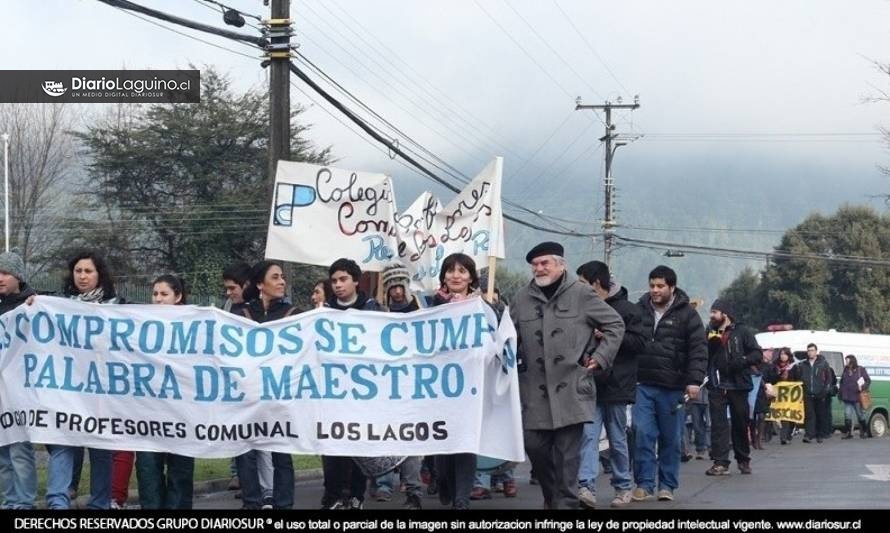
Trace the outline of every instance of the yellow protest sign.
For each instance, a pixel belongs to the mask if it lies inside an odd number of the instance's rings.
[[[798,381],[783,381],[775,384],[776,393],[776,397],[770,405],[769,411],[766,416],[766,420],[771,421],[787,421],[799,424],[803,424],[805,420],[804,410],[803,389],[803,383]]]

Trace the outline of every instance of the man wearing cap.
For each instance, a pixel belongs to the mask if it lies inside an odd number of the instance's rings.
[[[516,293],[510,313],[517,330],[519,357],[523,362],[519,379],[525,447],[543,494],[545,508],[579,508],[578,476],[584,424],[593,420],[596,395],[594,376],[611,368],[624,334],[624,324],[619,314],[599,298],[590,286],[571,278],[567,273],[563,247],[558,243],[546,242],[535,246],[525,257],[532,268],[534,279]],[[597,329],[603,334],[599,339],[596,334]]]
[[[0,447],[0,487],[3,491],[4,498],[3,509],[33,509],[37,490],[37,479],[34,452],[30,442],[19,442]],[[0,316],[11,311],[37,293],[25,283],[24,263],[21,257],[13,252],[5,252],[0,255]]]
[[[711,457],[713,464],[705,473],[711,476],[729,475],[729,451],[731,442],[735,459],[742,474],[751,474],[749,441],[747,433],[749,414],[748,396],[753,387],[750,367],[758,364],[763,358],[762,351],[752,331],[748,328],[736,322],[734,313],[728,301],[716,299],[711,307],[708,337],[708,369],[709,411],[711,419]],[[727,420],[727,406],[730,412]]]

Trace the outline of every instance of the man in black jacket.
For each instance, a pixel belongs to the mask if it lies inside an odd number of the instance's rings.
[[[596,482],[599,472],[599,440],[604,425],[609,445],[609,460],[612,471],[611,483],[616,493],[610,506],[622,507],[630,503],[632,483],[627,435],[627,405],[634,403],[636,395],[637,367],[637,355],[644,350],[646,340],[639,307],[628,301],[626,288],[612,280],[608,266],[600,261],[591,261],[579,267],[576,272],[580,281],[590,284],[596,293],[620,315],[625,325],[624,337],[611,369],[597,376],[597,386],[596,409],[593,422],[584,425],[579,476],[579,500],[584,507],[592,508],[596,505]],[[595,335],[602,335],[597,331]]]
[[[750,367],[759,363],[763,357],[762,351],[750,329],[736,323],[734,314],[728,302],[718,299],[711,306],[708,339],[708,376],[709,408],[711,420],[711,457],[713,464],[706,472],[707,476],[729,475],[729,450],[731,441],[735,459],[742,474],[751,474],[750,459],[750,448],[747,431],[749,418],[748,394],[753,387]],[[729,410],[729,421],[727,417],[727,406]]]
[[[654,496],[657,472],[659,487],[657,498],[664,501],[675,499],[673,493],[679,486],[680,445],[684,392],[691,398],[697,397],[707,369],[707,346],[703,323],[684,292],[677,287],[677,274],[667,266],[658,266],[649,275],[649,293],[640,298],[643,326],[648,339],[646,347],[638,357],[638,388],[632,416],[634,431],[634,476],[637,487],[632,494],[633,501],[651,500]]]
[[[834,382],[833,373],[827,361],[819,354],[818,347],[811,342],[807,347],[807,360],[800,364],[800,377],[803,383],[805,419],[805,434],[803,442],[809,444],[814,437],[819,444],[827,434],[825,428],[831,428],[830,413],[831,394]]]
[[[368,481],[351,457],[337,456],[322,456],[324,479],[324,494],[322,500],[322,509],[344,509],[359,510],[363,508],[364,495]],[[352,259],[340,258],[329,267],[329,277],[335,294],[326,303],[326,307],[341,310],[352,309],[370,311],[382,311],[381,304],[358,289],[362,274],[361,267]]]

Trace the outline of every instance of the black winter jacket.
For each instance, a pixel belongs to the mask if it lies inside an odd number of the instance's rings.
[[[617,403],[626,404],[635,402],[637,377],[637,357],[645,349],[647,338],[646,333],[643,328],[642,315],[639,307],[629,302],[627,289],[619,285],[605,301],[620,315],[625,325],[625,330],[621,345],[611,368],[605,372],[596,376],[597,386],[597,403],[610,404]]]
[[[751,375],[751,366],[759,365],[763,358],[762,350],[751,330],[743,325],[739,324],[731,324],[727,330],[728,337],[725,346],[722,341],[720,333],[716,331],[710,331],[708,337],[709,363],[708,362],[709,389],[715,389],[751,391],[753,385]]]
[[[380,304],[373,298],[369,297],[363,292],[359,291],[357,295],[357,300],[350,306],[341,306],[335,296],[327,300],[326,305],[328,307],[339,310],[353,309],[369,311],[381,311],[383,310]]]
[[[23,282],[20,282],[20,291],[15,294],[8,295],[4,297],[0,298],[0,315],[5,314],[23,304],[28,297],[36,295],[36,291]]]
[[[645,294],[639,301],[639,305],[642,309],[642,323],[648,341],[645,348],[638,358],[638,384],[652,385],[675,390],[683,390],[689,385],[700,385],[706,376],[708,358],[707,343],[703,324],[697,312],[691,307],[689,297],[678,287],[674,294],[674,301],[655,328],[655,313],[649,294]]]
[[[833,378],[834,374],[828,363],[822,355],[818,355],[813,364],[808,359],[798,364],[800,378],[803,383],[804,392],[806,395],[824,399],[830,395],[833,387]]]
[[[298,313],[297,309],[284,299],[273,300],[270,304],[269,308],[265,309],[262,300],[258,298],[244,304],[232,313],[241,314],[259,323],[269,322],[293,315]]]

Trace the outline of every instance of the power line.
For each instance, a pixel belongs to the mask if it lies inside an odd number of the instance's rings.
[[[499,29],[511,41],[546,75],[568,98],[573,99],[578,95],[573,95],[561,84],[553,76],[547,69],[542,66],[520,42],[498,22],[496,18],[492,16],[478,0],[473,0],[476,5]]]
[[[141,13],[162,20],[201,31],[218,35],[232,40],[250,43],[263,48],[267,45],[267,41],[263,38],[231,31],[200,23],[139,5],[128,0],[98,0],[98,1],[117,8]]]
[[[493,135],[501,135],[498,131],[481,121],[479,123],[489,133],[484,133],[481,127],[477,127],[473,121],[477,121],[478,117],[464,107],[447,93],[428,80],[426,76],[417,71],[411,64],[404,59],[394,50],[388,46],[356,18],[336,2],[328,0],[323,2],[319,2],[319,6],[334,17],[371,49],[377,48],[367,41],[353,29],[353,25],[360,28],[386,52],[378,54],[407,79],[423,90],[418,80],[424,82],[431,89],[425,92],[439,104],[450,111],[455,115],[463,114],[463,118],[470,127],[478,132],[483,136],[514,155],[521,155],[504,145],[500,144]],[[353,24],[346,23],[327,7],[331,4],[335,5]],[[397,60],[407,68],[416,78],[415,80],[402,72],[392,59]],[[443,100],[437,99],[433,92],[439,95]]]
[[[488,145],[501,149],[517,157],[521,157],[520,154],[490,136],[485,134],[470,121],[464,119],[434,94],[406,75],[388,59],[385,54],[380,54],[371,44],[322,4],[323,8],[341,23],[342,27],[347,29],[361,41],[365,46],[358,45],[336,26],[320,15],[310,5],[304,5],[311,13],[324,22],[353,48],[360,52],[386,74],[392,76],[393,80],[398,79],[397,73],[410,84],[426,94],[426,98],[433,100],[438,105],[432,106],[432,110],[437,111],[434,121],[449,121],[460,127],[463,134],[472,136],[477,144]],[[431,106],[426,105],[417,107],[426,113]],[[392,66],[394,71],[383,64],[380,60],[384,60]],[[326,37],[332,40],[329,32]],[[353,59],[358,60],[350,54]],[[341,49],[346,50],[341,45]],[[427,113],[432,117],[432,113]]]
[[[434,174],[389,140],[382,136],[363,120],[319,86],[291,60],[289,69],[306,83],[315,91],[376,141],[385,146],[392,152],[396,153],[426,176],[454,192],[461,191],[449,182]],[[243,35],[215,28],[176,17],[140,6],[126,0],[98,0],[110,5],[119,4],[114,6],[143,12],[151,16],[196,29],[224,36],[241,41],[245,40]],[[575,237],[592,237],[597,234],[581,233],[569,230],[559,230],[545,227],[514,217],[505,214],[504,218],[533,229],[550,233]],[[547,218],[523,206],[515,206],[540,218]]]
[[[543,42],[548,49],[589,89],[602,100],[606,100],[592,85],[588,83],[586,79],[577,72],[570,62],[564,59],[560,53],[555,49],[513,5],[508,0],[503,0],[509,9],[520,18],[525,25],[529,28],[536,37]]]
[[[552,0],[554,4],[569,24],[580,38],[585,44],[589,50],[626,94],[630,96],[630,91],[626,88],[616,76],[612,70],[587,39],[577,26],[573,20],[563,9],[556,0]]]
[[[112,0],[97,0],[106,3],[112,7],[114,7],[124,13],[166,30],[177,34],[214,47],[234,54],[254,60],[256,60],[258,56],[253,56],[240,52],[231,49],[199,38],[163,25],[157,22],[134,13],[133,13],[122,7],[108,3]]]
[[[295,63],[291,62],[291,71],[295,74],[321,96],[353,122],[366,133],[393,152],[399,155],[429,178],[456,193],[460,193],[460,189],[430,171],[387,139],[381,136],[351,111],[325,91],[301,70]],[[505,214],[504,218],[533,229],[546,232],[568,236],[581,237],[589,237],[595,235],[546,228]]]
[[[850,256],[829,254],[801,253],[777,249],[770,252],[755,251],[716,247],[628,238],[615,234],[615,238],[630,246],[654,247],[662,249],[678,250],[691,253],[704,253],[708,252],[743,258],[756,259],[773,259],[777,258],[809,260],[817,260],[843,264],[890,267],[890,259],[861,256]]]
[[[483,155],[482,159],[487,159],[490,155],[477,143],[472,142],[451,124],[447,115],[440,114],[432,117],[447,131],[447,134],[434,127],[427,124],[415,114],[397,103],[382,90],[376,88],[372,85],[368,84],[372,89],[399,109],[438,137],[456,148],[469,154]],[[425,114],[429,111],[422,102],[403,91],[355,56],[336,41],[330,41],[342,50],[358,64],[395,94],[400,96],[412,107]],[[303,35],[303,39],[314,44],[316,48],[326,53],[350,72],[358,79],[366,78],[360,75],[347,65],[341,61],[310,37]],[[465,145],[458,144],[455,140],[461,140]],[[306,57],[301,53],[300,57]]]

